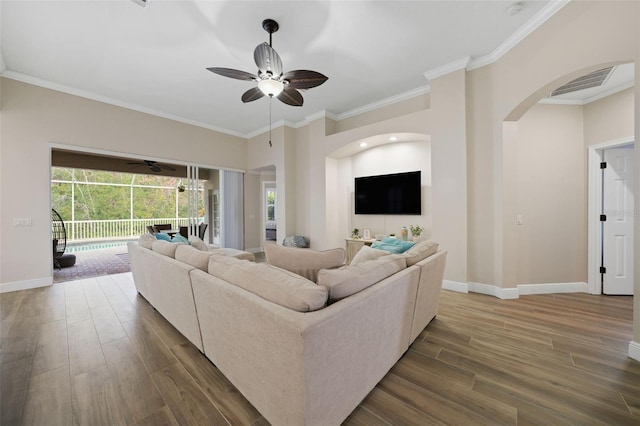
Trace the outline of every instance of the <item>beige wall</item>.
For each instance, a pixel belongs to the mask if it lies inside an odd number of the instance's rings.
[[[634,89],[630,88],[599,100],[589,103],[584,106],[584,123],[585,145],[589,146],[591,145],[620,140],[620,139],[632,137],[634,133]],[[636,66],[636,73],[640,72],[637,68]]]
[[[522,215],[522,225],[516,225],[516,217],[511,217],[518,239],[518,257],[517,284],[566,283],[587,281],[586,195],[587,185],[583,129],[583,107],[538,104],[525,113],[518,122],[517,161],[517,214]]]
[[[467,130],[474,145],[474,155],[468,156],[469,168],[477,179],[472,185],[473,213],[479,211],[481,217],[470,222],[472,241],[469,254],[474,266],[482,264],[481,269],[470,268],[470,279],[497,285],[504,288],[513,288],[517,282],[517,276],[510,268],[518,263],[517,250],[513,250],[517,236],[513,227],[513,198],[517,191],[513,171],[503,169],[515,163],[515,155],[503,133],[503,120],[516,121],[532,106],[554,88],[586,72],[597,69],[603,65],[638,60],[638,8],[640,4],[636,2],[575,2],[570,3],[534,32],[492,65],[470,72],[467,79],[473,82],[469,85],[468,100],[486,111],[474,111]],[[577,49],[576,46],[591,46],[587,49]],[[493,271],[487,270],[486,265],[492,265]]]
[[[214,168],[222,167],[243,170],[246,166],[247,153],[245,140],[205,129],[42,88],[0,77],[0,87],[2,91],[2,105],[0,111],[2,118],[0,157],[1,170],[0,187],[1,216],[0,221],[0,249],[2,253],[0,261],[0,283],[13,285],[17,283],[40,285],[51,283],[52,271],[50,229],[50,156],[51,144],[119,153],[199,164]],[[13,227],[13,218],[32,218],[33,227]]]
[[[640,140],[640,43],[636,46],[635,77],[635,121],[635,136],[636,146],[634,159],[635,163],[635,217],[640,217],[640,183],[640,153],[640,145],[637,144]],[[635,266],[634,273],[634,301],[633,340],[637,346],[635,358],[640,361],[640,266]],[[640,220],[634,221],[634,242],[635,258],[640,257]],[[637,14],[637,19],[640,23],[640,7],[638,7]]]

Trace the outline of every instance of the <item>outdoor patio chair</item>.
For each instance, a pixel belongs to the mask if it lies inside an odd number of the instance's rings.
[[[158,230],[156,231],[171,230],[172,228],[171,224],[155,224],[154,227]]]
[[[203,222],[204,223],[200,223],[198,229],[198,235],[200,239],[204,240],[205,231],[206,231],[208,224]]]
[[[158,230],[155,226],[151,225],[147,225],[146,230],[147,228],[148,233],[153,234],[154,234],[158,233]]]

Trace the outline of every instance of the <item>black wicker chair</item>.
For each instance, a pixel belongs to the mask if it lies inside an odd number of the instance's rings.
[[[58,269],[75,265],[76,259],[75,255],[71,254],[64,254],[66,249],[67,237],[66,229],[63,221],[61,217],[55,209],[52,209],[51,217],[52,229],[52,238],[53,260],[54,267]]]

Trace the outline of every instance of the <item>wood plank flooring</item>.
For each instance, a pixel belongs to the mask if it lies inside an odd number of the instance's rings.
[[[568,294],[524,296],[516,300],[502,300],[487,296],[443,291],[438,316],[422,333],[398,363],[344,422],[348,425],[627,425],[640,425],[640,362],[627,358],[627,347],[632,335],[632,298]],[[39,425],[268,425],[267,421],[204,356],[137,294],[130,273],[59,283],[47,288],[0,294],[0,425],[34,424]]]

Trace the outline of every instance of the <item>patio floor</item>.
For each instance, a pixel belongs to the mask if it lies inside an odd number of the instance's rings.
[[[130,272],[130,268],[127,247],[116,247],[76,252],[76,264],[71,267],[59,269],[54,269],[54,282],[61,282],[93,277],[107,275]]]

